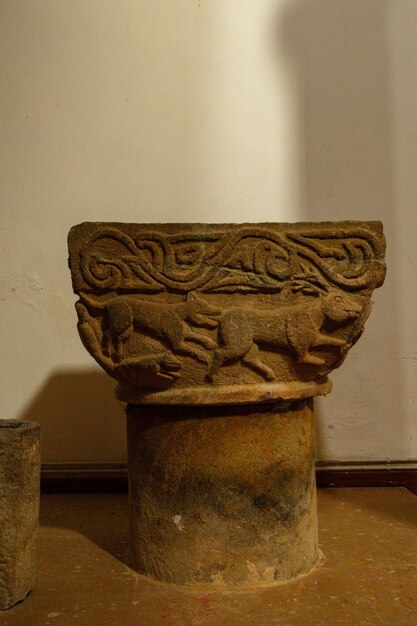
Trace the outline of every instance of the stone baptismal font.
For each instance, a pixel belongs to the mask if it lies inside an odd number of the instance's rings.
[[[313,398],[332,390],[328,374],[342,364],[351,346],[359,339],[371,309],[371,292],[383,283],[385,243],[380,222],[325,222],[288,224],[154,224],[86,223],[73,227],[69,235],[70,264],[81,340],[90,354],[117,383],[116,397],[127,405],[129,493],[132,563],[137,571],[160,580],[191,585],[258,585],[287,580],[310,571],[318,561]]]

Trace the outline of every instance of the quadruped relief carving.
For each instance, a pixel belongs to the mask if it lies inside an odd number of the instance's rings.
[[[379,222],[338,222],[310,224],[247,224],[204,225],[198,224],[144,225],[108,223],[85,223],[74,227],[69,234],[70,264],[74,291],[80,296],[76,306],[80,336],[86,348],[107,373],[118,381],[117,395],[122,400],[133,402],[178,403],[183,397],[189,404],[265,400],[276,398],[294,398],[325,393],[330,389],[326,375],[342,363],[349,349],[360,336],[371,307],[370,298],[372,291],[383,283],[385,272],[384,257],[385,243]]]

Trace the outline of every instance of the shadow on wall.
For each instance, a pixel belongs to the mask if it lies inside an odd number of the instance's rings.
[[[81,370],[69,371],[65,370],[53,373],[30,404],[20,415],[19,419],[37,421],[41,426],[42,462],[125,462],[126,457],[125,413],[114,397],[115,381],[106,374],[92,370]]]
[[[402,387],[398,309],[399,297],[396,240],[399,216],[394,213],[394,190],[392,156],[392,119],[388,48],[387,5],[386,0],[295,0],[289,3],[285,14],[280,13],[275,21],[273,34],[276,53],[287,56],[292,72],[300,126],[299,141],[300,184],[305,187],[305,217],[306,221],[335,220],[383,220],[387,243],[387,278],[382,290],[373,295],[378,305],[372,314],[363,337],[342,368],[341,381],[350,381],[337,384],[338,372],[334,373],[335,390],[316,413],[331,412],[336,405],[349,423],[344,435],[352,440],[361,439],[357,444],[358,456],[363,455],[365,442],[383,440],[395,428],[397,437],[401,438],[396,419],[401,410],[398,404]],[[343,437],[342,432],[330,431],[319,422],[318,458],[328,458],[325,437]],[[351,399],[357,394],[367,405],[358,413],[349,410]],[[388,380],[393,393],[383,389]]]
[[[397,442],[403,437],[396,419],[401,412],[402,382],[399,349],[399,322],[394,304],[399,299],[396,263],[401,248],[396,249],[396,222],[402,215],[394,215],[392,161],[392,120],[389,67],[387,55],[387,1],[381,0],[291,0],[284,15],[281,7],[271,24],[274,54],[287,58],[296,95],[298,125],[299,183],[300,189],[305,188],[305,211],[296,218],[310,220],[381,219],[384,223],[388,244],[388,273],[385,285],[374,295],[378,305],[370,318],[364,336],[353,349],[339,374],[334,373],[335,389],[323,403],[318,403],[319,438],[318,458],[328,458],[326,437],[333,439],[332,448],[338,447],[341,440],[347,439],[346,449],[355,445],[359,456],[366,457],[366,447],[385,435],[386,446],[395,430]],[[113,395],[114,382],[106,374],[92,370],[55,372],[20,417],[37,421],[42,425],[43,461],[124,461],[126,457],[124,416]],[[337,405],[338,414],[349,416],[350,422],[330,431],[326,428],[325,419]],[[360,407],[357,401],[352,402],[353,394],[363,399],[360,416],[350,411],[350,405]],[[368,426],[363,424],[365,414],[369,414]],[[181,85],[180,94],[186,93],[185,85]]]

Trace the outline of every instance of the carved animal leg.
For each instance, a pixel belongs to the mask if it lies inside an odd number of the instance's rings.
[[[218,349],[214,352],[210,366],[206,376],[206,377],[211,382],[223,364],[228,361],[242,359],[252,348],[253,344],[251,336],[244,337],[243,330],[239,341],[234,342]]]
[[[209,364],[209,357],[202,351],[188,345],[184,340],[187,333],[192,331],[186,327],[178,317],[172,316],[165,312],[160,318],[163,334],[173,351],[180,354],[191,357],[205,364]]]
[[[242,362],[253,369],[261,374],[261,375],[268,380],[276,380],[276,377],[272,369],[264,363],[258,358],[258,347],[256,344],[252,344],[251,348],[249,350],[242,358]]]
[[[174,356],[171,351],[168,351],[163,354],[163,357],[161,361],[161,365],[166,369],[170,371],[175,371],[181,369],[181,361]]]
[[[111,355],[113,343],[112,340],[112,335],[110,331],[106,330],[103,335],[103,344],[102,349],[103,353],[105,356],[110,357]]]
[[[177,372],[181,367],[181,362],[177,359],[174,356],[170,351],[166,351],[129,359],[135,366],[139,366],[144,369],[147,369],[162,376],[169,377],[173,380],[177,379],[181,376]]]
[[[114,337],[114,349],[113,360],[116,362],[120,362],[123,358],[123,343],[124,343],[120,335],[118,335]]]
[[[124,344],[129,338],[133,332],[133,325],[131,325],[121,333],[117,333],[113,332],[109,329],[104,332],[103,337],[103,349],[102,347],[103,354],[109,357],[112,357],[115,362],[120,362],[123,358],[123,348]]]
[[[117,334],[113,334],[113,338],[115,353],[114,351],[113,359],[115,362],[119,362],[123,359],[124,353],[124,345],[125,343],[133,333],[133,325],[132,325],[121,333]]]
[[[209,364],[209,356],[202,351],[194,348],[188,345],[184,342],[181,342],[177,344],[171,344],[174,352],[187,356],[189,356],[205,364]]]
[[[185,331],[184,338],[196,342],[202,345],[208,349],[216,349],[217,345],[211,338],[204,335],[189,329]]]
[[[311,354],[307,352],[308,353],[306,353],[302,355],[298,355],[298,360],[300,363],[304,363],[317,365],[321,365],[325,364],[325,360],[321,358]]]
[[[315,347],[316,346],[325,345],[340,346],[344,346],[347,342],[345,340],[330,336],[319,333],[318,336],[314,342]]]
[[[112,357],[114,361],[119,362],[123,359],[123,345],[131,335],[134,329],[134,319],[132,311],[128,303],[121,299],[115,298],[107,304],[106,309],[107,325],[107,329],[104,334],[103,339],[103,352]]]
[[[206,378],[210,381],[212,381],[214,377],[218,372],[220,368],[223,364],[225,362],[230,358],[228,350],[225,348],[219,348],[214,352],[212,359],[208,372],[207,371]]]

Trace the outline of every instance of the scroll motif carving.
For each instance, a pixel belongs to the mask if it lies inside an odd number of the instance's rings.
[[[280,292],[307,260],[333,285],[352,290],[378,287],[384,276],[384,266],[382,260],[384,248],[380,238],[373,231],[362,226],[334,229],[323,227],[281,231],[259,226],[245,226],[227,231],[217,230],[199,233],[185,232],[173,235],[151,230],[133,236],[114,226],[104,226],[92,231],[79,250],[79,271],[76,284],[88,289],[119,290],[125,291],[136,290],[146,293],[171,291],[187,293],[196,290],[206,293],[231,293],[239,291],[262,292]]]
[[[370,294],[384,279],[384,241],[379,224],[346,222],[341,224],[251,225],[237,226],[82,224],[70,232],[70,264],[74,288],[80,299],[76,304],[80,337],[88,351],[107,372],[120,382],[119,396],[129,400],[131,389],[167,394],[170,389],[218,388],[226,386],[324,381],[327,373],[342,363],[350,346],[359,338],[370,309]]]

